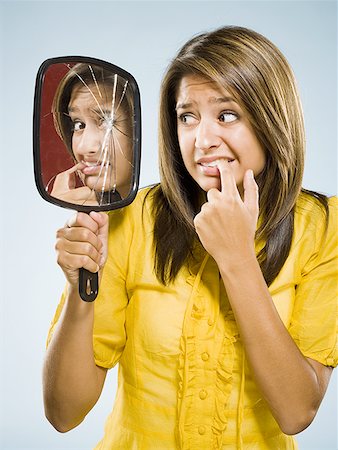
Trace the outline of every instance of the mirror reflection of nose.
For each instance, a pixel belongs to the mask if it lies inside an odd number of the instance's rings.
[[[83,131],[79,137],[74,135],[73,140],[73,149],[74,153],[83,156],[90,154],[90,155],[97,154],[99,155],[101,148],[102,142],[99,130],[95,130],[94,127],[87,126]]]

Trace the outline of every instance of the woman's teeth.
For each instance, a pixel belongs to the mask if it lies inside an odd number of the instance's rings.
[[[221,160],[222,159],[218,159],[207,163],[203,163],[202,161],[201,165],[205,167],[214,167],[218,166]],[[234,160],[227,159],[227,162],[230,163]]]
[[[99,161],[95,162],[82,161],[82,163],[86,165],[88,167],[95,167],[101,164],[100,163]]]
[[[207,163],[202,163],[203,166],[208,167],[214,167],[218,166],[219,162],[219,160],[217,160]]]

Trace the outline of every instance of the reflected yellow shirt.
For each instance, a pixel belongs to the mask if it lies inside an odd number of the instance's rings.
[[[118,387],[114,408],[106,423],[104,436],[95,450],[125,449],[130,450],[163,450],[167,449],[202,450],[222,449],[279,450],[298,448],[294,438],[283,434],[257,389],[245,359],[241,339],[216,264],[212,258],[200,253],[194,264],[183,266],[174,283],[166,287],[157,282],[153,269],[151,194],[143,201],[149,189],[142,189],[132,204],[124,209],[110,212],[109,257],[105,267],[98,297],[95,302],[94,349],[96,364],[109,369],[119,362]],[[329,366],[337,366],[337,198],[330,199],[330,220],[328,230],[324,241],[325,215],[315,200],[302,194],[297,203],[294,234],[290,254],[281,271],[270,287],[272,298],[284,323],[303,354]],[[64,299],[62,298],[50,330],[49,339],[61,312]]]

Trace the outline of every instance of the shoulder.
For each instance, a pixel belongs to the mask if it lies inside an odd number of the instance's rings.
[[[152,208],[154,197],[160,188],[160,184],[155,184],[148,186],[144,187],[139,190],[135,200],[135,207],[139,206],[138,207],[143,209],[145,208],[148,210]],[[132,203],[130,206],[134,205]]]
[[[310,253],[323,256],[324,252],[327,257],[335,257],[337,251],[338,241],[337,226],[338,200],[336,196],[327,199],[327,209],[317,198],[302,191],[297,201],[295,209],[294,232],[293,239],[294,245],[298,246],[306,253]]]
[[[316,230],[318,234],[322,232],[327,228],[332,228],[332,225],[337,222],[338,200],[336,196],[331,197],[327,199],[327,208],[314,196],[311,195],[306,192],[301,192],[295,206],[295,228],[296,230],[300,228],[305,229],[309,228],[313,231]]]
[[[115,229],[123,227],[126,231],[134,228],[137,223],[138,228],[144,223],[148,227],[152,222],[152,215],[153,196],[159,185],[156,185],[145,187],[140,189],[132,203],[125,207],[117,210],[110,211],[108,214],[110,223]]]

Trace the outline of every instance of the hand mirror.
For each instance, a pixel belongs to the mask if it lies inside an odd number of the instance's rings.
[[[93,58],[68,56],[49,59],[43,62],[38,71],[36,80],[34,104],[33,133],[34,169],[36,185],[41,196],[49,202],[62,207],[88,213],[92,211],[106,211],[124,207],[132,202],[137,193],[140,167],[141,127],[140,98],[138,86],[132,75],[115,65]],[[93,274],[82,268],[79,275],[79,290],[81,298],[86,301],[94,301],[98,292],[98,273]]]

